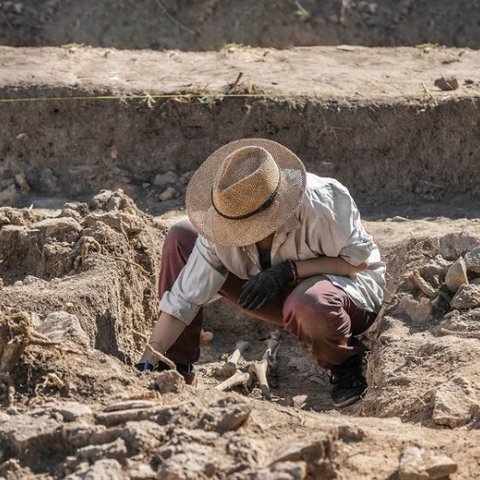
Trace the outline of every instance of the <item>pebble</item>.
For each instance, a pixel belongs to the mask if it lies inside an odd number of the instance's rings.
[[[30,187],[24,174],[18,174],[16,175],[15,176],[15,181],[17,185],[22,192],[28,192],[30,189]]]
[[[444,91],[450,91],[455,90],[459,88],[459,84],[458,80],[454,77],[441,77],[437,79],[436,79],[434,83],[434,85]]]
[[[173,171],[169,171],[161,174],[157,174],[154,179],[154,185],[161,188],[165,188],[174,184],[178,182],[179,178],[177,174]]]
[[[164,201],[172,199],[178,197],[179,195],[178,191],[174,188],[172,187],[168,187],[164,192],[159,195],[159,199],[162,201]]]

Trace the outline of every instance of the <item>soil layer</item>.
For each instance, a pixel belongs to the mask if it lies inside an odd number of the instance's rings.
[[[240,137],[265,137],[280,141],[297,153],[311,172],[336,177],[350,189],[361,206],[379,214],[390,206],[410,204],[406,212],[415,216],[418,207],[428,202],[447,205],[443,212],[455,216],[472,214],[480,194],[476,172],[480,158],[480,79],[478,71],[480,52],[435,48],[370,49],[361,47],[335,48],[300,48],[289,51],[231,48],[217,53],[139,52],[78,48],[15,49],[4,47],[0,50],[2,65],[0,72],[0,120],[4,126],[0,134],[0,204],[38,204],[38,195],[78,198],[105,188],[121,188],[152,210],[163,211],[182,203],[183,185],[176,185],[176,192],[159,207],[162,181],[155,182],[156,176],[171,170],[180,175],[195,169],[216,147]],[[444,92],[434,85],[435,78],[455,75],[461,86],[454,91]]]
[[[350,44],[372,46],[393,46],[421,44],[428,42],[450,46],[480,48],[480,7],[477,2],[469,0],[450,1],[446,0],[375,0],[359,1],[331,0],[323,1],[307,0],[297,1],[269,0],[260,2],[253,0],[205,0],[193,2],[188,0],[108,0],[100,2],[93,0],[55,0],[51,1],[23,0],[4,2],[0,5],[0,43],[15,46],[39,46],[68,44],[73,42],[102,47],[201,50],[219,49],[228,43],[239,43],[252,46],[286,48],[294,46]]]

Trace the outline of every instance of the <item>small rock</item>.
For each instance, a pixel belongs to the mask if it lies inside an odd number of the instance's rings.
[[[30,187],[24,174],[18,174],[16,175],[15,176],[15,181],[18,187],[22,192],[26,192],[30,191]]]
[[[149,464],[142,463],[135,466],[129,469],[129,476],[130,480],[154,480],[157,478],[155,472]]]
[[[154,380],[154,385],[156,389],[160,391],[161,394],[168,393],[180,393],[185,387],[185,381],[182,375],[178,372],[174,370],[168,370],[158,373]]]
[[[23,282],[24,281],[19,280],[17,281],[15,281],[13,285],[15,287],[22,287],[24,285]]]
[[[42,451],[50,445],[55,444],[60,435],[59,423],[49,416],[43,415],[36,417],[25,414],[13,416],[5,422],[0,424],[0,443],[6,445],[14,452],[18,455],[25,456],[33,456],[38,458],[38,453]]]
[[[345,442],[357,442],[365,440],[365,432],[362,428],[351,425],[345,424],[347,425],[340,425],[338,428],[338,434],[340,439]]]
[[[451,265],[447,272],[445,279],[445,283],[450,291],[454,293],[457,292],[461,285],[468,283],[467,273],[465,260],[461,256],[455,263]]]
[[[120,463],[125,463],[128,454],[124,439],[119,438],[118,437],[114,442],[98,445],[90,445],[77,449],[76,453],[77,461],[87,461],[91,463],[104,458],[111,458],[116,460]]]
[[[199,421],[199,427],[207,431],[215,431],[222,433],[229,431],[236,430],[242,426],[249,418],[252,410],[251,406],[244,402],[240,402],[232,397],[227,397],[211,404],[208,409],[204,412]]]
[[[437,79],[436,79],[434,83],[434,85],[444,91],[450,91],[458,89],[459,85],[459,84],[458,80],[454,77],[441,77]]]
[[[82,464],[78,470],[71,474],[65,477],[65,480],[123,480],[128,478],[118,461],[114,459],[103,459],[98,461],[91,466],[87,463]]]
[[[67,339],[87,348],[90,346],[90,340],[87,334],[83,329],[77,317],[64,311],[60,311],[58,312],[54,312],[48,315],[42,324],[38,327],[38,331],[49,337],[53,341],[61,341]]]
[[[48,403],[36,410],[41,410],[45,411],[54,412],[58,412],[62,416],[64,421],[69,422],[75,421],[80,419],[92,417],[93,413],[90,407],[86,405],[75,402],[63,402],[61,403]],[[32,414],[36,411],[29,412]]]
[[[314,463],[330,457],[333,449],[333,440],[327,433],[319,433],[311,438],[305,439],[293,440],[278,448],[274,451],[269,461],[269,466],[280,462],[291,461],[295,462],[303,460],[309,463]]]
[[[475,273],[480,274],[480,247],[478,247],[467,253],[466,252],[465,259],[466,267],[467,271],[470,271]]]
[[[399,472],[399,480],[418,480],[439,479],[447,477],[457,471],[457,464],[447,456],[433,453],[427,452],[417,447],[408,447],[403,452],[400,459]]]
[[[212,341],[214,337],[214,333],[210,331],[208,331],[202,330],[200,335],[201,343],[205,344],[210,342]]]
[[[173,185],[179,181],[179,177],[176,173],[172,171],[168,171],[168,172],[162,174],[158,174],[156,175],[153,183],[156,186],[163,189],[169,186]]]
[[[172,187],[168,187],[164,192],[160,194],[158,198],[162,201],[166,201],[175,198],[177,198],[179,195],[178,191],[174,188]]]
[[[432,416],[433,422],[440,425],[445,425],[453,428],[467,424],[471,420],[472,414],[472,409],[477,403],[475,391],[469,381],[461,377],[457,377],[441,385],[437,389],[434,396],[434,406]]]
[[[480,285],[470,284],[465,284],[460,288],[451,301],[450,305],[452,309],[465,310],[480,307]]]
[[[406,315],[413,321],[422,323],[431,320],[432,308],[431,302],[427,298],[423,297],[418,301],[414,299],[410,296],[405,296],[400,299],[395,310],[395,314],[400,315]]]

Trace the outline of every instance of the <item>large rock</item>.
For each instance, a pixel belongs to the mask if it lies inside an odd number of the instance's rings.
[[[425,451],[417,447],[409,447],[401,454],[398,476],[399,480],[418,480],[439,479],[447,477],[457,471],[457,464],[447,456]]]
[[[469,381],[461,377],[457,377],[439,386],[436,391],[434,397],[434,406],[432,415],[432,419],[434,423],[447,426],[453,428],[467,424],[471,420],[473,411],[478,404],[475,391]]]
[[[88,348],[90,345],[90,340],[88,336],[81,326],[80,322],[76,316],[63,311],[60,311],[49,314],[37,329],[41,333],[46,335],[53,341],[61,341],[67,339]]]
[[[480,247],[478,247],[469,252],[465,255],[465,261],[467,270],[475,273],[480,274]]]
[[[35,458],[38,453],[50,448],[60,441],[60,424],[54,419],[46,415],[41,415],[37,417],[26,415],[14,415],[10,419],[0,424],[0,444],[6,445],[14,452],[21,457],[28,457]]]
[[[463,285],[458,291],[453,298],[450,304],[452,309],[464,310],[476,308],[480,307],[480,285],[472,284]]]
[[[452,264],[448,270],[445,279],[445,283],[449,290],[454,293],[464,284],[468,284],[468,280],[465,260],[461,256],[457,261]]]

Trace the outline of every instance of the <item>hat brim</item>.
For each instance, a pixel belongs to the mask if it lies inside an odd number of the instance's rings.
[[[306,172],[303,163],[291,150],[272,140],[253,138],[233,141],[223,146],[210,155],[193,175],[187,188],[186,197],[186,206],[189,219],[200,234],[215,245],[238,247],[249,245],[258,242],[275,231],[291,216],[295,213],[304,193],[306,184]],[[214,176],[224,160],[229,154],[238,149],[247,146],[257,146],[266,149],[275,160],[280,170],[281,176],[280,186],[273,202],[268,208],[250,217],[236,220],[226,219],[216,212],[212,205],[211,192]]]

